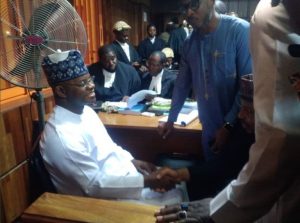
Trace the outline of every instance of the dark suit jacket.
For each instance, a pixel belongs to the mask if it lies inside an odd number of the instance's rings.
[[[140,43],[138,47],[138,52],[142,60],[142,61],[146,61],[149,57],[152,52],[157,51],[161,51],[165,46],[166,45],[164,41],[161,39],[157,37],[156,37],[154,42],[153,45],[149,38],[146,38],[142,41]]]
[[[121,101],[124,96],[130,96],[139,90],[141,86],[141,81],[139,75],[133,67],[122,62],[118,61],[116,68],[115,80],[111,88],[104,88],[104,82],[105,78],[104,77],[101,64],[99,62],[92,64],[88,67],[89,73],[93,76],[95,76],[95,87],[96,97],[98,101]]]
[[[130,59],[131,57],[130,62],[128,59],[125,52],[124,51],[120,45],[117,41],[113,41],[111,44],[112,47],[114,48],[118,61],[120,61],[122,62],[130,65],[134,62],[141,62],[141,61],[140,57],[138,53],[134,47],[134,46],[129,43],[128,43],[129,45]]]
[[[176,75],[173,73],[167,70],[165,70],[163,71],[162,80],[162,87],[160,96],[164,98],[172,98],[172,96]],[[146,73],[142,78],[142,89],[149,89],[152,79],[152,77],[150,73]]]

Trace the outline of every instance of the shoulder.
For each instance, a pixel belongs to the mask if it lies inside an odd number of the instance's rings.
[[[97,114],[91,107],[86,105],[87,106],[84,106],[83,114],[86,116],[88,116],[93,117],[98,119],[98,115]]]
[[[234,30],[238,31],[249,30],[250,26],[250,23],[247,21],[243,19],[231,16],[225,15],[220,15],[220,22],[222,23],[222,27],[225,29],[230,30]]]
[[[163,74],[163,76],[167,79],[171,80],[175,80],[176,78],[176,74],[173,73],[168,70],[164,69]]]
[[[90,72],[96,70],[102,69],[100,63],[98,62],[94,63],[93,63],[87,66],[87,67],[89,71]]]
[[[126,73],[136,73],[136,71],[133,67],[133,66],[130,65],[120,61],[119,60],[117,66],[117,70],[120,69],[118,70],[126,71]]]
[[[119,50],[121,48],[120,44],[116,41],[114,41],[109,45],[112,46],[115,50]]]
[[[254,13],[252,17],[251,22],[252,26],[259,27],[265,30],[265,32],[269,32],[272,33],[274,27],[277,27],[274,29],[282,29],[282,30],[286,29],[289,23],[290,23],[290,19],[288,14],[283,4],[281,2],[278,6],[274,7],[271,6],[271,1],[269,0],[261,0],[258,4]]]
[[[141,76],[141,80],[145,80],[152,79],[152,77],[150,73],[148,72],[146,73]]]
[[[150,41],[148,38],[146,38],[142,40],[141,43],[141,44],[145,44]]]

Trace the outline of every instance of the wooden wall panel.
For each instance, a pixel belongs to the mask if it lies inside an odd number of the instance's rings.
[[[134,2],[127,0],[107,0],[102,2],[103,13],[103,31],[104,43],[111,43],[114,39],[112,28],[114,23],[120,20],[127,22],[132,28],[130,34],[130,41],[133,45],[137,46],[138,44],[146,35],[145,29],[148,23],[143,21],[143,11],[149,12],[149,7],[143,3]]]
[[[0,151],[1,155],[0,162],[0,175],[4,174],[6,172],[15,165],[16,165],[16,160],[14,152],[13,139],[11,134],[7,134],[5,130],[3,118],[2,114],[0,117],[0,146],[1,144]]]
[[[26,161],[32,150],[32,132],[33,134],[32,120],[37,120],[37,107],[35,101],[31,104],[26,104],[20,107],[17,107],[0,113],[0,195],[1,195],[0,199],[1,223],[10,222],[21,214],[25,208],[29,205],[29,194],[30,192],[28,186],[29,182],[28,177],[28,169]],[[51,112],[54,106],[53,97],[49,97],[45,99],[45,113],[47,114]]]
[[[1,161],[2,163],[2,158],[6,164],[5,168],[0,170],[0,174],[2,174],[6,171],[10,169],[18,163],[19,163],[26,159],[26,148],[24,138],[21,114],[19,109],[15,109],[0,115],[3,117],[3,121],[4,127],[0,127],[3,129],[3,134],[4,140],[7,144],[3,144],[3,148],[1,150]],[[2,151],[5,149],[7,151]]]
[[[85,26],[88,38],[88,46],[87,53],[85,58],[85,62],[88,64],[95,62],[98,60],[97,53],[97,51],[100,45],[103,45],[103,38],[102,15],[102,0],[74,0],[73,3]]]
[[[3,211],[3,218],[7,223],[11,222],[20,216],[20,215],[29,204],[29,198],[28,193],[29,189],[28,184],[29,180],[28,179],[28,168],[27,163],[23,163],[25,164],[20,165],[17,169],[5,176],[0,178],[0,187],[1,199],[3,203]]]

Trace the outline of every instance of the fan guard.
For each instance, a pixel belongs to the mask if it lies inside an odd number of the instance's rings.
[[[77,12],[67,0],[1,0],[0,9],[0,73],[1,77],[13,84],[19,86],[26,88],[39,90],[48,86],[46,77],[41,67],[42,58],[48,55],[54,53],[57,49],[64,50],[76,49],[80,51],[84,57],[87,45],[87,37],[85,29],[81,19]]]

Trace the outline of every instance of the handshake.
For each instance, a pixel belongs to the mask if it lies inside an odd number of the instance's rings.
[[[139,172],[141,172],[144,176],[144,186],[150,188],[155,191],[160,192],[164,192],[173,189],[177,183],[179,183],[182,181],[188,181],[190,177],[190,176],[189,172],[187,168],[176,169],[172,169],[168,167],[157,168],[156,166],[150,163],[138,160],[132,160],[133,163]]]

